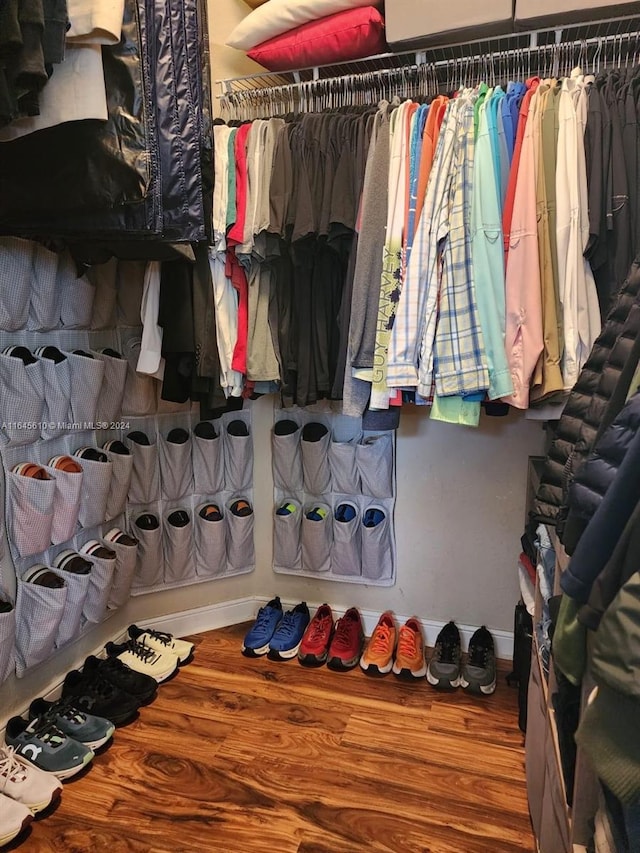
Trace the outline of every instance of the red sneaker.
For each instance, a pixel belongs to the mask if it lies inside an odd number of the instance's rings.
[[[303,636],[298,653],[299,662],[303,665],[312,666],[319,666],[325,663],[333,631],[333,616],[330,606],[325,603],[319,607],[309,624]]]
[[[329,649],[327,666],[334,670],[350,670],[358,664],[362,651],[364,639],[364,633],[360,614],[356,607],[351,607],[336,624],[334,636]]]

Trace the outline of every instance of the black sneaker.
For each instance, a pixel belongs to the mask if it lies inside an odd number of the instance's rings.
[[[75,670],[71,670],[66,676],[63,683],[62,694],[64,698],[73,697],[75,703],[80,709],[112,721],[117,726],[127,724],[136,717],[139,705],[138,701],[130,694],[118,688],[99,673],[86,673]]]
[[[461,684],[461,647],[459,631],[456,625],[451,621],[442,628],[437,637],[435,647],[428,666],[426,676],[429,683],[436,688],[446,690],[456,688]]]
[[[496,690],[496,661],[493,638],[486,627],[482,626],[473,635],[469,643],[467,659],[463,666],[460,683],[463,688],[472,693],[491,695]]]
[[[84,672],[88,674],[95,674],[101,676],[116,687],[132,696],[141,705],[147,705],[156,698],[158,683],[153,677],[135,671],[125,664],[118,658],[110,658],[102,659],[92,655],[86,658],[84,665]]]

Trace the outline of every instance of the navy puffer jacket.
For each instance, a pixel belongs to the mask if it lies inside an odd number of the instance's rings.
[[[640,429],[640,393],[636,393],[629,401],[612,424],[606,430],[589,457],[577,474],[569,489],[568,512],[563,537],[565,550],[572,555],[580,538],[614,479],[636,435]]]

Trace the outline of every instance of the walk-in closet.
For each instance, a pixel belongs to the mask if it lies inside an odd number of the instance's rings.
[[[635,2],[495,0],[482,5],[399,0],[0,0],[0,829],[0,850],[46,853],[640,853],[640,577],[638,570],[640,379],[640,16]]]

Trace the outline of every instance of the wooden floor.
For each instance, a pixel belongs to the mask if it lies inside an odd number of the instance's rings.
[[[424,680],[415,684],[400,682],[391,674],[383,679],[368,678],[359,668],[349,673],[303,668],[297,663],[242,658],[239,647],[246,625],[194,636],[197,647],[194,660],[160,689],[158,698],[130,725],[117,731],[112,746],[97,757],[86,775],[67,783],[58,809],[35,823],[18,849],[26,853],[281,853],[530,853],[534,849],[527,810],[523,763],[523,738],[517,727],[516,692],[506,686],[502,672],[495,696],[476,699],[459,690],[452,694],[438,694]]]

